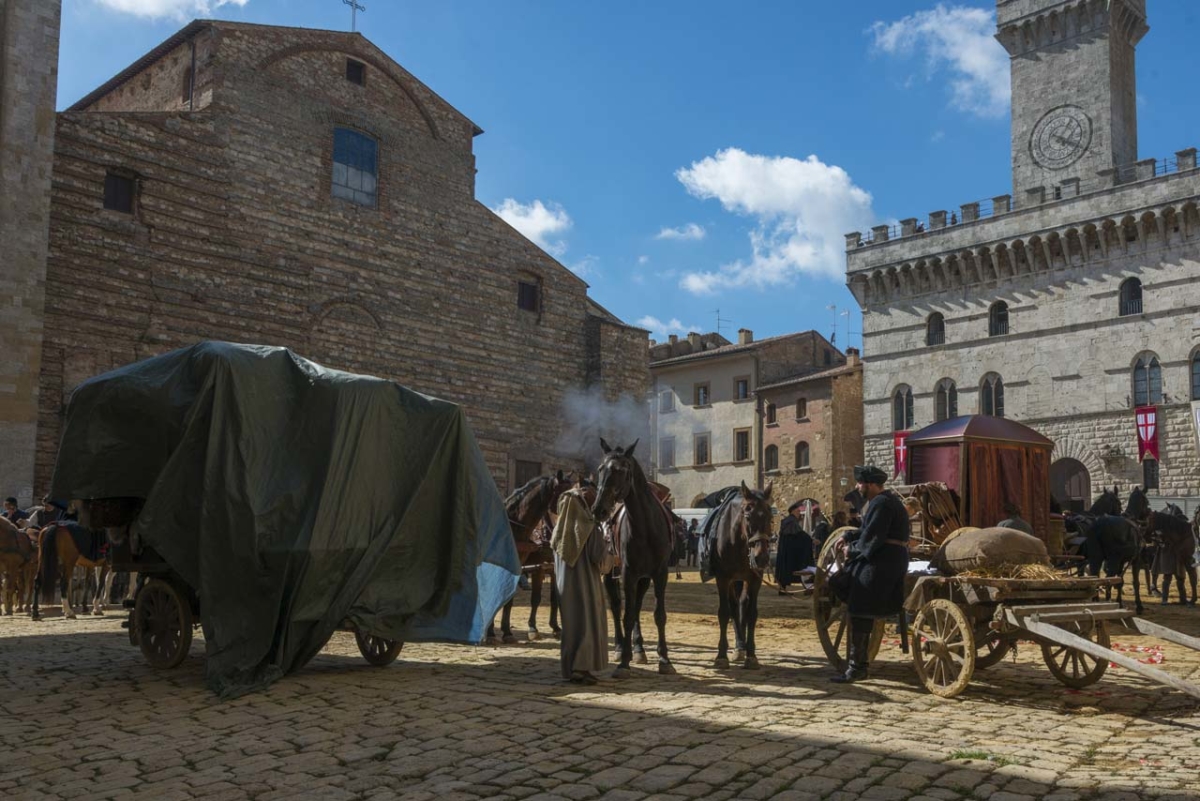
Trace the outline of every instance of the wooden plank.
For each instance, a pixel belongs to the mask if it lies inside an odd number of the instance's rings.
[[[1200,651],[1200,639],[1178,632],[1135,616],[1125,624],[1143,634],[1154,637],[1195,650]]]
[[[1073,622],[1086,622],[1090,620],[1124,620],[1134,617],[1136,613],[1129,610],[1118,609],[1110,610],[1080,610],[1069,612],[1045,613],[1040,610],[1031,615],[1027,619],[1045,623],[1055,624]]]
[[[1185,681],[1163,671],[1141,663],[1122,654],[1103,647],[1087,639],[1080,637],[1054,625],[1044,623],[1028,618],[1017,620],[1014,615],[1010,622],[1045,639],[1077,650],[1121,666],[1143,677],[1181,691],[1196,698],[1200,698],[1200,687]]]
[[[1017,615],[1029,615],[1045,613],[1081,612],[1085,615],[1090,611],[1094,612],[1121,609],[1120,605],[1114,602],[1108,602],[1094,603],[1087,603],[1032,605],[1012,607]]]

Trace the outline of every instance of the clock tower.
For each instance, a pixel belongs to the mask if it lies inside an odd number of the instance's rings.
[[[1081,192],[1099,180],[1098,172],[1134,163],[1137,159],[1137,114],[1135,48],[1147,31],[1145,0],[997,0],[997,38],[1011,56],[1013,194],[1018,208]]]

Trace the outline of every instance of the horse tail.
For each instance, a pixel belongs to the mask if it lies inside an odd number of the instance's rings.
[[[44,530],[39,540],[38,567],[36,576],[41,585],[43,603],[53,603],[56,586],[56,580],[59,570],[58,550],[56,546],[56,540],[59,528],[56,524]]]

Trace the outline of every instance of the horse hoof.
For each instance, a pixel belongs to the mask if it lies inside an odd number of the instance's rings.
[[[645,652],[635,652],[633,661],[638,664],[647,664],[648,660]]]
[[[660,661],[658,667],[658,673],[661,675],[675,675],[677,672],[673,666],[667,661]]]
[[[553,638],[556,640],[561,640],[562,634],[561,629],[555,629],[552,633]]]
[[[632,675],[631,669],[627,667],[619,667],[614,670],[611,678],[618,679],[629,679]]]
[[[499,645],[497,638],[494,636],[487,636],[484,641],[484,645],[490,647],[495,647]]]
[[[749,670],[758,670],[760,666],[759,662],[756,657],[750,656],[746,658],[743,668]]]
[[[502,642],[505,644],[513,644],[517,643],[517,639],[514,634],[509,633],[502,636]]]
[[[736,650],[732,661],[738,662],[743,662],[746,658],[746,654],[744,650]]]
[[[538,641],[541,637],[540,633],[536,630],[530,630],[527,635],[527,640],[530,642]]]
[[[723,657],[719,657],[714,660],[713,668],[721,670],[729,669],[730,665],[728,658]]]

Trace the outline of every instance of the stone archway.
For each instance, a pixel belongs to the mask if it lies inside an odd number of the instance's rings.
[[[1072,458],[1061,458],[1052,464],[1050,470],[1050,478],[1051,492],[1064,511],[1084,512],[1091,506],[1091,476],[1086,466],[1081,462]]]

